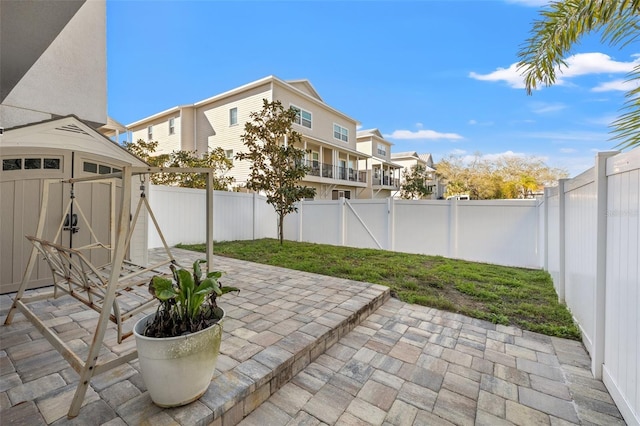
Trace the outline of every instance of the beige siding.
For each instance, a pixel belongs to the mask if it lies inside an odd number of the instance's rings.
[[[177,122],[179,122],[179,129],[175,130],[179,133],[181,140],[181,144],[184,150],[196,151],[195,141],[194,114],[194,108],[190,107],[181,109],[180,116]]]
[[[328,143],[336,146],[340,148],[345,148],[356,150],[356,121],[352,119],[348,119],[332,111],[321,106],[317,103],[298,93],[286,89],[279,85],[274,85],[274,99],[280,100],[285,107],[295,106],[305,110],[312,114],[312,129],[300,125],[294,124],[294,130],[306,135],[323,140]],[[349,143],[334,138],[333,127],[335,123],[349,130]]]
[[[147,142],[148,138],[148,127],[153,125],[152,134],[152,140],[158,142],[158,146],[156,150],[155,154],[166,154],[183,149],[182,146],[180,137],[179,122],[180,122],[178,113],[172,113],[174,114],[164,116],[148,122],[141,126],[132,129],[132,141],[135,142],[141,139]],[[169,133],[169,118],[175,118],[175,133],[171,135]]]
[[[358,140],[357,145],[357,150],[366,154],[371,155],[372,153],[372,143],[371,141],[368,137],[367,140],[363,140],[363,141]]]
[[[199,149],[220,147],[225,150],[233,150],[234,154],[244,151],[244,145],[241,140],[241,136],[244,132],[244,123],[250,120],[250,114],[261,110],[263,106],[263,99],[272,100],[270,84],[266,84],[242,93],[199,107],[196,113],[196,138]],[[234,166],[229,173],[235,180],[234,186],[245,184],[249,173],[250,162],[234,160]],[[229,125],[229,110],[237,107],[238,125]]]

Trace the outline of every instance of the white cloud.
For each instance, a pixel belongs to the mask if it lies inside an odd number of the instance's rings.
[[[386,138],[394,139],[399,140],[414,140],[427,139],[431,140],[444,139],[455,140],[464,139],[461,135],[454,133],[443,133],[432,130],[419,130],[415,131],[405,130],[395,130],[393,133],[382,135]]]
[[[467,151],[466,150],[458,149],[452,149],[454,150],[450,151],[450,154],[458,156],[458,155],[462,155],[467,153]]]
[[[518,71],[517,63],[513,63],[509,68],[497,68],[496,71],[486,74],[479,74],[473,71],[469,73],[469,77],[477,80],[486,81],[503,81],[513,88],[524,88],[525,86],[521,71]]]
[[[615,80],[608,82],[602,83],[595,87],[590,90],[596,92],[618,91],[622,91],[626,92],[634,89],[638,87],[638,81],[621,80]]]
[[[468,124],[471,125],[476,125],[477,123],[477,121],[473,119],[469,120]]]
[[[634,54],[634,60],[629,62],[617,61],[613,59],[608,55],[598,52],[592,52],[588,53],[581,53],[570,56],[565,61],[567,65],[561,67],[556,70],[556,85],[566,84],[566,79],[585,75],[596,74],[614,74],[627,73],[633,70],[634,67],[640,63],[640,57]],[[517,63],[513,63],[507,68],[498,68],[494,71],[487,74],[481,74],[471,71],[468,77],[483,81],[502,81],[507,83],[511,88],[523,88],[525,87],[522,75],[523,71],[518,69]]]
[[[591,53],[583,53],[570,56],[566,61],[568,67],[561,67],[562,76],[566,78],[590,74],[613,73],[629,73],[639,63],[640,58],[636,57],[632,62],[621,62],[613,60],[610,56],[599,52],[593,52]]]
[[[562,148],[558,151],[561,153],[565,154],[569,154],[577,152],[577,150],[573,148]]]
[[[546,114],[556,112],[565,109],[567,106],[561,103],[554,103],[536,102],[531,104],[532,112],[539,114]]]
[[[423,127],[423,123],[417,122],[415,125],[417,128],[422,129]]]

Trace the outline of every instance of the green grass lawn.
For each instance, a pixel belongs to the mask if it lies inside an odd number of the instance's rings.
[[[501,266],[430,256],[375,250],[286,241],[281,247],[276,239],[263,239],[254,241],[238,241],[214,243],[214,254],[244,260],[337,277],[380,284],[391,288],[394,295],[403,301],[458,313],[504,325],[514,325],[524,329],[549,335],[580,340],[580,334],[567,308],[558,302],[550,275],[546,271]],[[196,245],[177,245],[182,248],[204,252],[204,244]]]

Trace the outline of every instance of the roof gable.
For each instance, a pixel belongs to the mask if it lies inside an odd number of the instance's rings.
[[[361,130],[357,132],[357,136],[366,136],[371,135],[376,136],[380,138],[384,138],[383,137],[381,133],[378,128],[372,128],[374,129],[369,129]]]
[[[322,102],[324,101],[309,81],[310,80],[303,79],[299,80],[290,80],[285,82],[308,95],[313,97]]]
[[[115,142],[107,138],[74,115],[53,119],[18,127],[7,130],[2,137],[2,145],[8,147],[52,148],[86,152],[103,155],[138,166],[143,166],[147,164]]]

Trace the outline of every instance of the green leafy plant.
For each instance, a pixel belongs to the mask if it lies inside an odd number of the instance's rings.
[[[143,333],[146,337],[174,337],[199,331],[204,329],[219,321],[223,315],[223,310],[217,306],[217,297],[232,291],[240,291],[236,287],[223,287],[219,281],[223,273],[219,271],[208,272],[204,277],[200,265],[207,260],[201,259],[194,262],[192,272],[171,265],[173,279],[162,276],[154,276],[149,285],[149,290],[160,302],[155,316],[152,321],[148,323]]]

